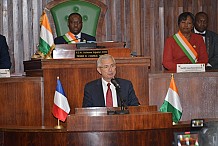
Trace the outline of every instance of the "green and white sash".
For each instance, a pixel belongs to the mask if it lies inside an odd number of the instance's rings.
[[[182,34],[180,31],[173,36],[173,37],[177,43],[183,51],[193,64],[197,63],[198,59],[198,55],[194,48],[193,47],[188,41]]]
[[[76,36],[70,32],[68,32],[64,35],[63,36],[63,37],[68,44],[78,43],[79,42],[78,38],[74,37]]]

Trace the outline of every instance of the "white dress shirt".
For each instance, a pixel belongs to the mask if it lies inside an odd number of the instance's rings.
[[[113,107],[118,107],[117,99],[117,95],[115,86],[110,82],[110,88],[112,92]],[[105,102],[105,106],[106,104],[106,93],[108,88],[107,84],[109,83],[102,78],[102,84],[104,96]]]

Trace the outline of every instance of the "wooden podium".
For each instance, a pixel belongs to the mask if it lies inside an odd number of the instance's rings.
[[[77,136],[80,140],[77,141],[76,145],[98,145],[102,146],[119,145],[136,145],[151,146],[152,144],[156,146],[171,145],[173,140],[173,133],[170,129],[173,127],[172,122],[172,113],[163,113],[157,112],[157,106],[139,106],[137,107],[129,107],[130,114],[120,115],[107,115],[107,110],[117,110],[120,108],[83,108],[75,109],[75,114],[69,115],[67,119],[67,132],[76,132]]]
[[[100,77],[96,69],[96,64],[97,58],[76,58],[72,59],[54,59],[34,60],[24,61],[24,69],[26,73],[26,76],[40,76],[44,78],[44,97],[41,99],[44,99],[44,109],[43,113],[44,121],[45,126],[52,126],[56,125],[56,120],[51,113],[53,105],[54,95],[56,87],[57,81],[57,76],[59,76],[67,97],[71,110],[71,114],[75,113],[73,109],[82,107],[82,104],[84,92],[84,88],[85,84]],[[124,78],[132,81],[135,91],[141,105],[148,105],[148,75],[150,64],[150,57],[115,57],[117,69],[116,77]],[[115,52],[122,53],[122,49],[118,48],[114,48]]]
[[[107,53],[113,56],[114,57],[131,57],[131,51],[129,48],[125,48],[125,45],[127,45],[123,42],[99,42],[95,43],[88,43],[70,44],[59,44],[55,46],[55,50],[53,50],[53,58],[56,59],[61,59],[78,58],[76,57],[83,58],[97,58],[102,54],[107,54]],[[83,57],[80,57],[81,56]],[[90,56],[92,57],[89,57]]]
[[[95,108],[79,108],[81,109],[76,108],[75,110],[75,114],[72,114],[68,116],[67,121],[67,130],[70,131],[116,131],[137,130],[153,129],[158,128],[171,128],[172,126],[172,117],[171,113],[165,113],[157,112],[157,107],[155,106],[131,106],[133,107],[129,107],[129,110],[130,114],[121,114],[107,115],[107,111],[111,111],[120,110],[120,107],[116,108],[97,107]]]

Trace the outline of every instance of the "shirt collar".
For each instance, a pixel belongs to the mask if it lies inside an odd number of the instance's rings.
[[[81,39],[81,31],[80,33],[76,35],[72,33],[76,38]]]
[[[197,31],[194,27],[194,32],[197,34],[206,34],[206,30],[202,32]]]
[[[81,37],[81,32],[75,36],[78,36],[76,37],[80,39]]]
[[[105,81],[102,77],[102,83],[107,86],[108,82],[109,84],[110,82]]]

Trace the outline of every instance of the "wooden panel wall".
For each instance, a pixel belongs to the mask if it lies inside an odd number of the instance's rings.
[[[208,13],[211,21],[210,20],[209,28],[218,33],[218,8],[218,0],[100,0],[108,6],[108,8],[103,27],[103,33],[101,37],[97,38],[97,40],[102,41],[110,40],[117,41],[125,41],[128,47],[139,56],[151,56],[151,70],[155,71],[159,71],[163,69],[161,64],[164,42],[167,37],[177,32],[177,18],[180,13],[184,11],[189,11],[195,13],[199,11],[204,11]],[[32,54],[36,51],[39,37],[39,19],[43,9],[47,3],[52,0],[0,0],[0,33],[6,36],[9,45],[11,58],[13,63],[12,72],[21,73],[23,72],[23,60],[29,60]]]
[[[7,125],[28,126],[39,126],[44,125],[44,82],[42,77],[13,77],[9,78],[0,78],[0,94],[1,92],[0,99],[0,125]]]

